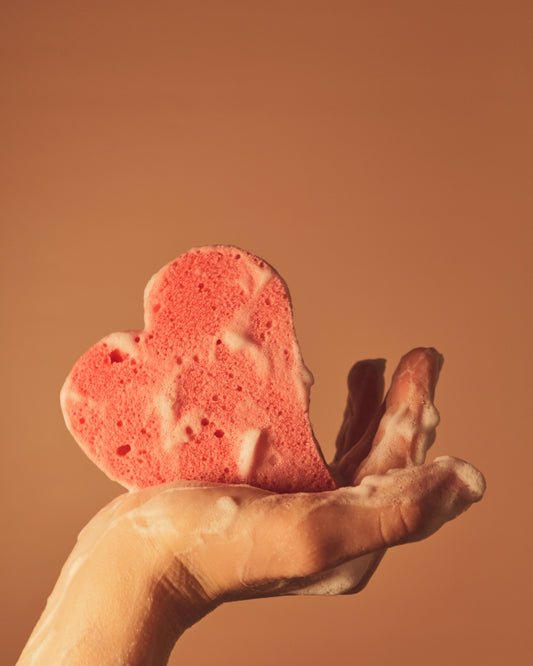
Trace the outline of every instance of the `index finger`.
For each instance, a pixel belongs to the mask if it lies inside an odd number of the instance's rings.
[[[423,463],[428,449],[434,441],[439,420],[439,414],[433,403],[436,384],[444,358],[433,348],[415,348],[403,356],[393,376],[390,389],[385,400],[385,411],[373,440],[369,454],[354,472],[352,479],[354,485],[360,483],[365,476],[373,474],[384,474],[389,470]]]

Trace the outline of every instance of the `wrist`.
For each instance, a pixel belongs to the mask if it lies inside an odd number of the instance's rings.
[[[59,665],[64,663],[93,664],[166,664],[175,643],[183,632],[211,609],[194,589],[194,580],[175,560],[171,565],[167,555],[162,553],[155,543],[141,534],[127,511],[118,517],[98,515],[82,532],[62,571],[45,609],[18,662],[20,666],[38,659],[39,664]]]

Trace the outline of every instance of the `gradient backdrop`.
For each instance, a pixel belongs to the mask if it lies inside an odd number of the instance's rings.
[[[79,530],[96,511],[121,491],[86,459],[64,427],[57,394],[74,360],[105,333],[142,326],[142,291],[150,275],[192,245],[234,243],[264,257],[278,269],[291,287],[297,332],[306,362],[316,377],[310,412],[318,440],[329,458],[344,406],[346,373],[353,362],[364,357],[388,357],[387,378],[401,355],[415,345],[436,345],[446,359],[436,397],[442,420],[431,457],[448,453],[470,460],[485,473],[489,487],[484,501],[428,541],[391,550],[369,586],[359,596],[336,598],[281,598],[222,606],[180,640],[170,663],[268,666],[272,664],[415,666],[531,664],[531,366],[531,292],[532,16],[529,2],[334,2],[249,1],[231,2],[48,2],[4,0],[1,4],[1,146],[2,442],[1,467],[2,547],[1,662],[13,663],[37,618]]]

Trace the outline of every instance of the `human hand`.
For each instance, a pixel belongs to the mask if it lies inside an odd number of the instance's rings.
[[[122,495],[96,515],[81,533],[76,546],[64,568],[45,611],[18,663],[28,664],[37,653],[40,663],[164,664],[176,640],[184,630],[221,603],[232,600],[295,593],[345,593],[359,591],[369,579],[387,547],[424,538],[481,498],[484,488],[483,476],[469,464],[447,456],[423,465],[426,452],[434,439],[438,416],[432,401],[441,361],[437,351],[417,348],[402,358],[383,406],[383,361],[365,361],[355,365],[349,376],[349,395],[344,420],[337,441],[337,453],[330,469],[344,487],[323,493],[298,493],[281,495],[248,486],[230,486],[191,482],[177,482]]]

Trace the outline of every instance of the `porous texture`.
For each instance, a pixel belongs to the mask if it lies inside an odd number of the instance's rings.
[[[161,269],[149,282],[145,291],[145,330],[112,333],[87,351],[75,365],[62,388],[61,403],[67,427],[85,452],[106,474],[131,490],[176,480],[196,480],[227,483],[245,483],[279,492],[328,490],[336,487],[315,442],[308,417],[309,391],[313,378],[304,366],[294,332],[289,292],[279,275],[262,260],[236,247],[215,246],[193,249]]]

